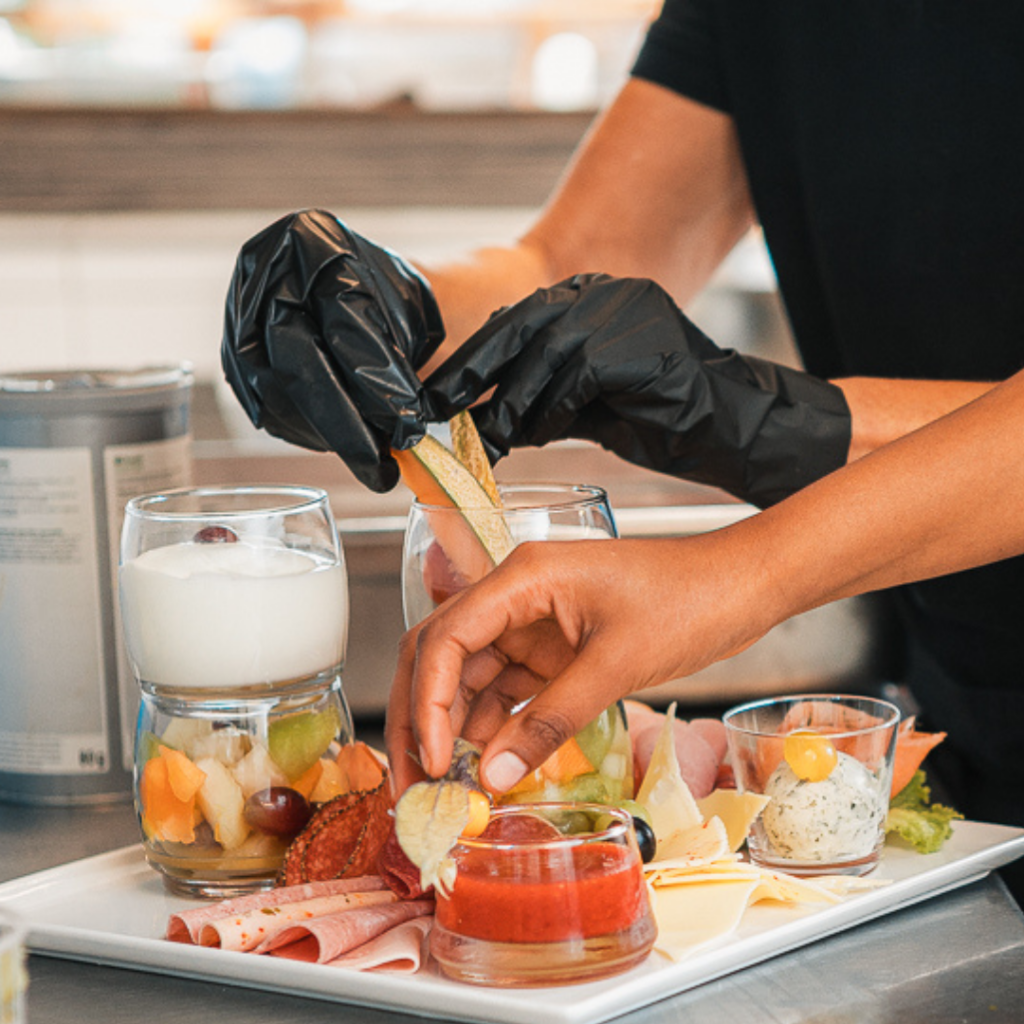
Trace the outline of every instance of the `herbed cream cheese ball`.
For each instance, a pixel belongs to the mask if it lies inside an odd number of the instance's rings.
[[[878,843],[879,830],[887,810],[887,802],[878,778],[853,757],[840,752],[836,766],[826,779],[815,782],[800,779],[784,760],[769,778],[764,791],[771,799],[762,813],[763,828],[777,856],[812,863],[827,863],[850,860],[869,855]]]

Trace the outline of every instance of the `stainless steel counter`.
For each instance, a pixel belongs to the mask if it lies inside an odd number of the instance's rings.
[[[911,1024],[915,1022],[1007,1024],[1024,1020],[1024,918],[997,878],[991,877],[619,1018],[625,1024],[783,1024]],[[400,1014],[38,956],[30,957],[29,1024],[180,1024],[184,1021],[249,1024],[325,1024],[342,1020],[354,1024],[411,1024],[418,1019]],[[128,804],[102,809],[31,808],[0,804],[0,881],[136,842],[136,824]]]

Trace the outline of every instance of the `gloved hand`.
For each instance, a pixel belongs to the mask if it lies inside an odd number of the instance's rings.
[[[850,414],[841,390],[808,374],[718,348],[681,312],[667,292],[651,281],[584,274],[543,290],[497,313],[425,382],[434,412],[446,417],[469,406],[496,384],[494,395],[472,412],[491,459],[506,455],[512,446],[542,445],[563,438],[589,439],[639,466],[718,487],[761,507],[767,507],[845,463],[850,441]]]
[[[397,484],[399,473],[389,449],[408,447],[426,433],[422,388],[415,372],[442,342],[445,333],[438,307],[426,282],[403,259],[363,238],[325,211],[303,211],[282,218],[249,240],[241,249],[228,293],[221,355],[224,373],[252,423],[285,440],[315,450],[335,450],[364,484],[377,491],[385,491]]]

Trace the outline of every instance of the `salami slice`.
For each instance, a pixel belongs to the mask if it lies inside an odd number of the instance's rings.
[[[393,804],[388,776],[386,772],[376,789],[343,794],[322,805],[288,848],[278,882],[288,886],[321,880],[358,877],[374,871],[379,853],[392,826],[391,808]]]
[[[198,944],[201,929],[209,923],[229,916],[316,898],[347,893],[377,891],[387,888],[384,880],[378,875],[366,875],[361,877],[317,882],[276,888],[188,909],[171,915],[166,936],[171,941]]]
[[[432,914],[434,907],[433,900],[402,902],[390,894],[395,902],[364,907],[330,914],[287,926],[265,940],[254,950],[258,953],[268,952],[279,957],[316,963],[325,963],[362,946],[406,921]]]
[[[376,868],[379,875],[387,886],[403,900],[417,899],[433,889],[424,890],[420,883],[421,871],[402,850],[393,823],[378,857]]]

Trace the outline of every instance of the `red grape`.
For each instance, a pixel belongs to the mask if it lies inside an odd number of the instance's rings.
[[[307,824],[312,812],[309,803],[300,793],[290,787],[272,787],[253,793],[246,802],[243,815],[247,823],[258,831],[277,836],[294,836]]]

